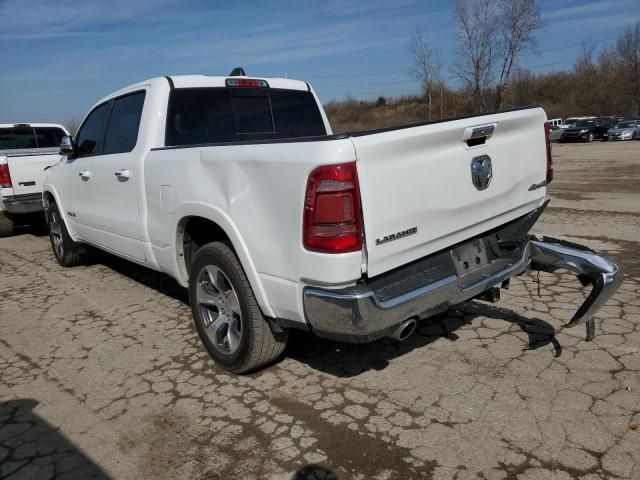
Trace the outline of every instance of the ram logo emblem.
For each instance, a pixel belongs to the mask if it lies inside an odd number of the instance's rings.
[[[487,154],[472,158],[471,165],[471,171],[472,181],[475,187],[479,190],[485,190],[489,185],[492,178],[492,164],[491,159]]]

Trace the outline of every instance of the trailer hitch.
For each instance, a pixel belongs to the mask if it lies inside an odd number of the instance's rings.
[[[584,321],[586,322],[586,341],[591,341],[595,333],[594,316],[598,309],[604,305],[615,292],[623,281],[623,273],[619,266],[610,258],[599,255],[587,247],[567,241],[546,237],[539,239],[532,235],[530,239],[530,268],[551,273],[559,269],[567,269],[575,273],[583,286],[592,285],[592,290],[566,327],[572,327]]]

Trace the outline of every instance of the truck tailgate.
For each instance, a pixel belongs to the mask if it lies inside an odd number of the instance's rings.
[[[60,160],[60,156],[56,149],[56,154],[44,154],[24,155],[8,156],[7,159],[12,180],[14,195],[20,195],[42,192],[42,186],[46,173],[44,169],[48,166],[56,163]]]
[[[546,177],[546,147],[544,129],[546,114],[540,107],[517,110],[464,118],[411,127],[353,134],[351,138],[356,151],[367,255],[367,273],[372,277],[453,245],[508,222],[532,210],[543,202],[546,192],[544,181]],[[472,177],[472,163],[477,167],[476,186]],[[488,166],[490,162],[492,175],[486,187]],[[474,133],[479,138],[466,142]],[[489,133],[483,143],[483,133]]]

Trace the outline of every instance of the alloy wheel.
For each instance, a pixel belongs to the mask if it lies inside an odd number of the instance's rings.
[[[63,241],[62,230],[59,218],[57,212],[53,211],[50,215],[50,219],[49,223],[50,229],[50,234],[54,249],[57,257],[62,258],[64,254],[64,246]]]
[[[235,353],[240,346],[242,333],[242,314],[237,294],[227,275],[219,268],[211,264],[201,269],[197,277],[196,296],[201,321],[207,336],[215,348],[220,352],[227,355]]]

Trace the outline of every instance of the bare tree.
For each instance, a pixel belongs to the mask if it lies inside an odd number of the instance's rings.
[[[636,116],[640,116],[640,22],[636,22],[636,24],[627,28],[617,41],[616,48],[620,64],[621,86],[626,95],[631,99]]]
[[[592,41],[587,40],[582,42],[582,50],[573,68],[576,81],[575,87],[571,90],[571,94],[574,98],[574,104],[579,112],[586,115],[592,114],[596,103],[594,94],[597,81],[597,67],[594,61],[595,45]]]
[[[443,62],[442,58],[438,52],[428,46],[428,42],[424,31],[420,29],[416,29],[411,38],[410,47],[413,63],[410,72],[419,80],[427,102],[427,108],[428,120],[432,121],[432,95],[439,87],[441,100],[442,100],[442,89],[445,87],[441,77],[441,71],[443,66]],[[440,101],[440,116],[442,119],[442,101]]]
[[[487,111],[486,93],[490,86],[492,79],[492,68],[498,42],[499,22],[496,22],[499,3],[492,0],[457,0],[454,10],[458,25],[458,42],[457,59],[454,69],[455,73],[472,93],[475,111]]]
[[[65,122],[64,121],[64,125],[69,133],[74,136],[79,127],[79,125],[74,116],[73,116]]]
[[[499,35],[499,60],[497,80],[495,94],[495,110],[503,108],[505,96],[512,70],[522,52],[535,46],[535,32],[544,26],[537,0],[501,0],[498,15]]]
[[[596,67],[596,84],[595,86],[596,112],[601,115],[611,115],[616,113],[612,104],[615,90],[616,91],[618,72],[616,61],[616,55],[613,48],[607,47],[602,50],[598,56]]]

